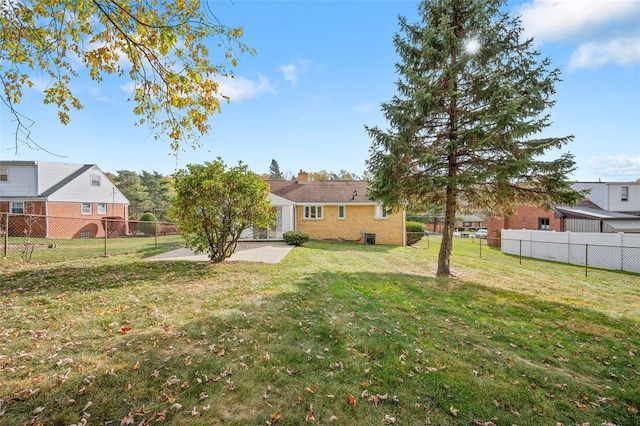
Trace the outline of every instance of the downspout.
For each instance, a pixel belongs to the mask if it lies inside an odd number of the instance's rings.
[[[406,236],[407,238],[406,225],[406,211],[407,210],[403,209],[402,229],[403,241],[403,246],[405,246],[407,245],[407,241]]]
[[[292,205],[293,211],[293,230],[295,231],[299,230],[297,228],[297,207],[295,203]]]

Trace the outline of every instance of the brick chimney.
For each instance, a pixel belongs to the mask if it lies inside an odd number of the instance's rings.
[[[308,183],[308,173],[300,169],[297,180],[298,185],[299,184],[304,184]]]

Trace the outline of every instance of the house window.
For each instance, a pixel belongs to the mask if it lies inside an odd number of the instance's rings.
[[[6,168],[0,168],[0,182],[8,182],[8,169]]]
[[[101,185],[101,179],[100,175],[92,174],[90,176],[90,183],[92,187],[100,187]]]
[[[16,214],[24,214],[25,212],[24,206],[24,202],[10,202],[10,212]]]
[[[97,206],[97,214],[102,215],[106,215],[107,213],[107,204],[105,203],[98,203]]]
[[[381,205],[377,205],[375,211],[375,218],[378,219],[384,219],[388,218],[389,211],[382,206]]]
[[[621,201],[623,201],[624,202],[629,201],[629,187],[627,186],[622,186],[621,189]]]
[[[549,230],[550,228],[550,219],[548,218],[538,218],[538,229],[541,230]]]
[[[304,209],[304,218],[307,219],[322,219],[323,217],[322,206],[305,206]]]
[[[87,215],[92,214],[92,204],[90,203],[82,203],[82,213],[83,215]]]
[[[338,207],[338,219],[345,219],[346,215],[346,210],[345,206],[341,205],[339,206]]]

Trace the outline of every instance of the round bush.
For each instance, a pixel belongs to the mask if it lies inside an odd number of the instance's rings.
[[[146,236],[155,235],[161,231],[161,226],[156,217],[151,213],[144,213],[140,218],[139,223],[138,230],[143,232]]]
[[[307,242],[310,238],[309,234],[303,231],[288,231],[283,234],[284,241],[288,244],[291,245],[299,246]]]
[[[407,221],[405,227],[407,235],[406,234],[407,245],[412,245],[419,241],[424,235],[424,224],[419,222]]]

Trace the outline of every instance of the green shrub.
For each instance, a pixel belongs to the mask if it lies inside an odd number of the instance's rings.
[[[144,213],[140,218],[139,223],[138,230],[144,233],[145,235],[150,236],[158,234],[161,230],[161,226],[154,214],[150,213]]]
[[[406,235],[407,245],[412,245],[419,241],[424,235],[424,224],[420,223],[421,222],[407,221],[405,227],[406,231]]]
[[[288,231],[283,234],[284,241],[288,244],[291,245],[299,246],[307,242],[310,238],[309,234],[303,231]]]

